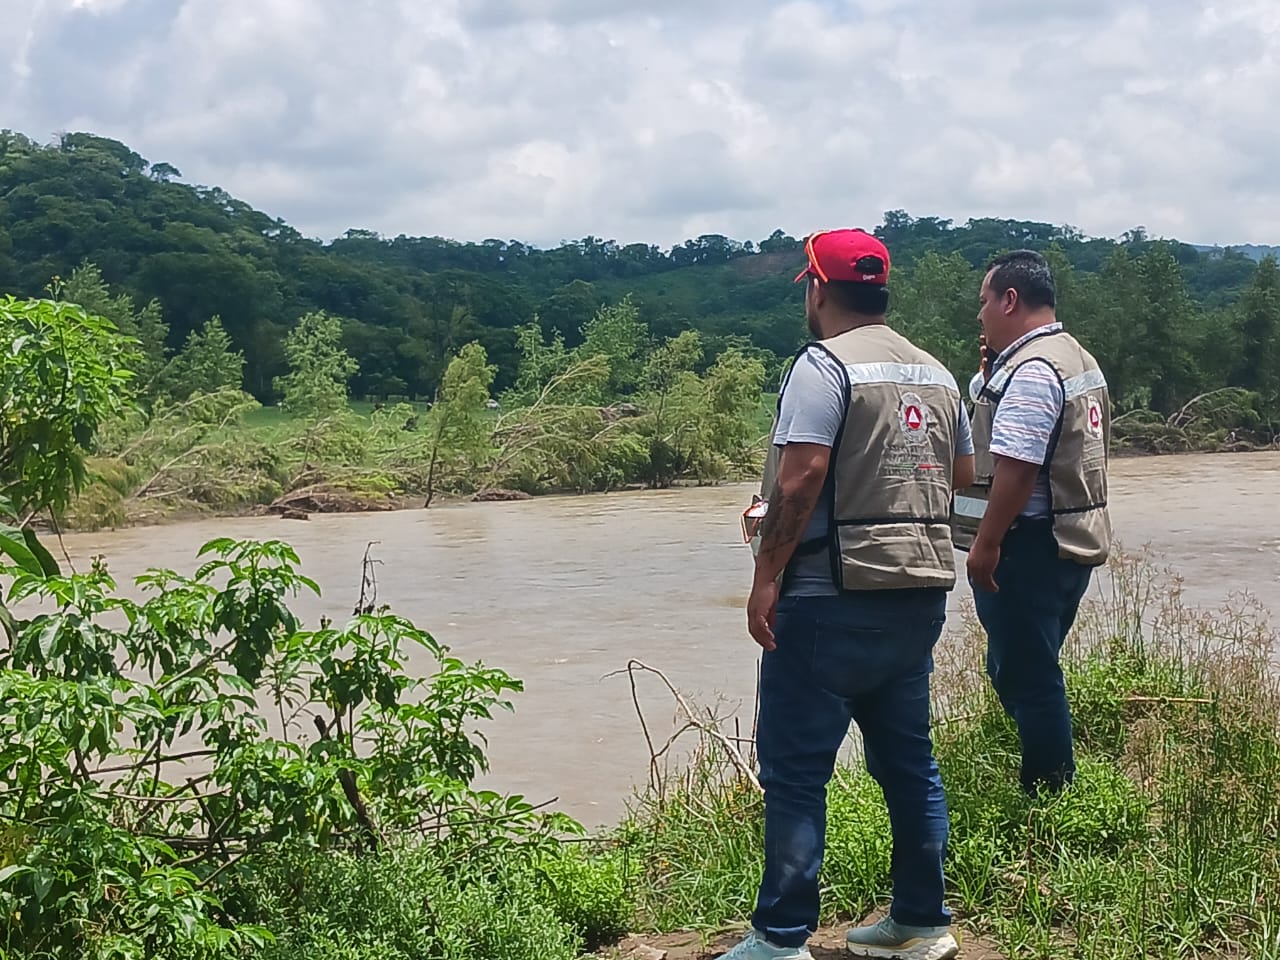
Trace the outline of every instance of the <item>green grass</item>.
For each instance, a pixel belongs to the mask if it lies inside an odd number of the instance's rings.
[[[252,430],[263,429],[270,430],[275,428],[301,423],[300,419],[286,411],[278,406],[261,406],[247,413],[244,418],[244,426]],[[375,401],[367,400],[352,400],[349,404],[350,411],[365,422],[371,419],[377,405]],[[420,414],[425,413],[428,408],[426,403],[410,404]]]
[[[557,915],[550,887],[533,866],[519,859],[481,870],[442,861],[429,845],[395,848],[370,856],[285,850],[274,851],[247,862],[227,889],[226,906],[241,922],[258,923],[272,932],[273,942],[259,954],[259,960],[306,960],[335,957],[345,960],[418,960],[423,957],[498,960],[524,960],[530,956],[548,960],[572,960],[581,953],[582,940],[575,927]]]
[[[272,941],[255,960],[309,960],[325,956],[348,960],[418,960],[423,957],[496,960],[572,960],[586,951],[617,941],[627,931],[635,913],[627,887],[625,864],[617,849],[587,849],[570,843],[548,854],[509,848],[484,850],[464,860],[447,859],[434,844],[420,842],[397,844],[368,855],[289,848],[272,849],[245,861],[221,886],[225,910],[240,923],[259,925],[271,933]]]

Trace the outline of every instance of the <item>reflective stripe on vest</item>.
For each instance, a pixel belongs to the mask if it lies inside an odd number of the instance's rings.
[[[875,383],[889,383],[907,386],[940,386],[959,393],[955,378],[945,369],[924,364],[913,364],[889,362],[844,364],[851,386],[869,385]]]
[[[1064,401],[1070,401],[1092,391],[1099,390],[1107,386],[1104,374],[1098,368],[1070,378],[1063,382],[1064,396]]]

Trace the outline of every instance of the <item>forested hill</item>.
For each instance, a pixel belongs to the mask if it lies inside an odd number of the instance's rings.
[[[499,390],[515,377],[517,327],[538,319],[547,333],[560,332],[571,347],[597,308],[631,294],[655,339],[692,327],[705,336],[708,358],[732,342],[786,357],[803,334],[799,300],[791,279],[803,259],[800,241],[778,231],[756,242],[705,235],[667,249],[590,237],[542,250],[508,239],[466,244],[434,236],[385,238],[357,228],[332,241],[318,241],[214,187],[188,185],[175,165],[148,161],[119,142],[77,132],[46,146],[8,131],[0,134],[0,291],[32,297],[85,261],[96,263],[113,292],[160,307],[170,350],[179,348],[215,314],[246,358],[245,387],[263,400],[272,400],[273,378],[286,371],[282,335],[304,312],[321,310],[342,318],[345,345],[360,367],[351,384],[353,395],[432,395],[451,353],[477,339],[497,366]],[[898,321],[956,367],[966,365],[972,356],[978,268],[999,250],[1023,246],[1051,250],[1061,274],[1064,315],[1100,355],[1123,403],[1162,410],[1202,388],[1231,383],[1267,392],[1280,380],[1280,362],[1269,342],[1280,330],[1272,261],[1258,266],[1259,250],[1201,249],[1186,243],[1151,241],[1140,227],[1115,240],[1086,237],[1074,228],[1016,220],[980,219],[961,224],[892,211],[877,228],[895,258],[894,311]]]

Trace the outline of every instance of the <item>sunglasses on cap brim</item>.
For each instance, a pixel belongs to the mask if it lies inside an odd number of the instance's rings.
[[[822,236],[832,231],[824,230],[810,234],[805,240],[805,250],[808,260],[808,264],[795,278],[793,282],[798,282],[810,276],[816,277],[825,283],[830,282],[829,278],[818,262],[814,248],[815,241]]]

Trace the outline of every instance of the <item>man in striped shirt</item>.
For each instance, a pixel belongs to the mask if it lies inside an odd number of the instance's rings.
[[[1032,363],[1019,368],[1016,376],[1012,378],[996,413],[990,450],[993,455],[1012,459],[1037,466],[1033,488],[1025,505],[1018,511],[1018,515],[1030,518],[1050,516],[1050,504],[1048,471],[1044,468],[1053,434],[1064,405],[1064,389],[1052,367],[1041,363]],[[1000,353],[1006,357],[1038,334],[1064,330],[1062,324],[1055,320],[1022,335]],[[970,398],[976,402],[989,374],[990,367],[975,374],[969,385]]]
[[[1057,321],[1055,284],[1048,264],[1040,254],[1024,249],[994,260],[981,285],[979,318],[986,342],[982,368],[970,383],[979,478],[990,485],[985,510],[969,552],[966,569],[974,591],[976,612],[988,636],[987,670],[1004,707],[1017,724],[1022,746],[1021,784],[1028,793],[1060,790],[1075,775],[1071,719],[1059,657],[1097,563],[1105,561],[1110,526],[1106,518],[1106,435],[1109,422],[1105,381],[1094,360]]]

